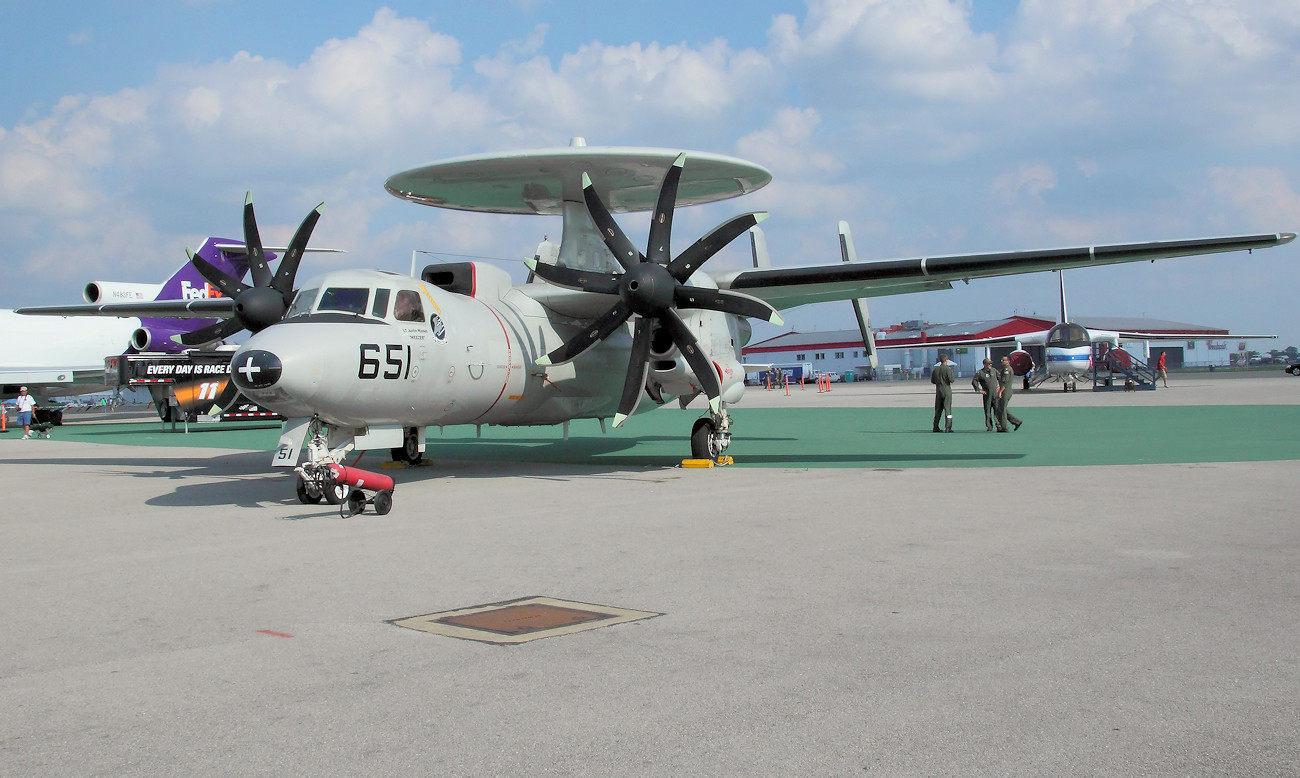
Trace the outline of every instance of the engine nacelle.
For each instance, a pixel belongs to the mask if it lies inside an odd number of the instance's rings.
[[[97,281],[87,283],[83,290],[83,297],[87,303],[105,303],[147,301],[155,300],[163,288],[163,284],[141,284]]]
[[[207,324],[210,320],[201,320],[193,319],[185,320],[185,326],[167,326],[159,324],[160,321],[180,321],[170,319],[168,320],[152,320],[150,326],[140,327],[133,331],[130,341],[131,348],[141,352],[150,351],[155,352],[178,353],[189,348],[171,339],[174,337],[189,332]]]
[[[1022,377],[1029,374],[1035,366],[1034,361],[1028,352],[1021,350],[1017,350],[1010,353],[1008,356],[1013,373],[1016,377]]]

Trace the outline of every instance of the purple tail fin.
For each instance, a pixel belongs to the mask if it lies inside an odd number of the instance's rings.
[[[217,320],[210,319],[142,318],[140,328],[132,335],[132,347],[139,351],[179,352],[187,348],[172,340],[173,336],[191,332],[212,324]],[[193,265],[188,261],[165,282],[155,300],[207,299],[221,296],[221,292],[206,281]],[[241,252],[227,252],[218,247],[224,245],[243,246],[243,241],[209,237],[195,253],[232,278],[242,281],[248,270],[247,254]],[[268,260],[275,256],[268,254]]]
[[[155,300],[204,299],[221,296],[220,292],[205,280],[193,265],[188,261],[165,282]],[[195,253],[233,278],[242,280],[248,269],[247,254],[228,254],[219,249],[218,245],[234,245],[243,246],[242,241],[209,237]],[[196,325],[189,330],[200,328]]]

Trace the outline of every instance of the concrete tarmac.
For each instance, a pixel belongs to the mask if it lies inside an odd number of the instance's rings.
[[[342,518],[326,506],[302,506],[264,452],[0,439],[0,483],[9,499],[0,528],[0,775],[312,774],[581,775],[886,774],[1293,775],[1300,771],[1300,565],[1300,535],[1294,511],[1297,462],[979,469],[735,468],[696,470],[451,461],[398,487],[392,514]],[[535,595],[657,612],[658,617],[509,647],[402,630],[395,619]],[[1295,402],[1300,379],[1186,377],[1150,393],[1028,393],[1016,404],[1046,403]],[[817,402],[927,407],[929,384],[836,385]],[[757,390],[745,406],[787,401]]]

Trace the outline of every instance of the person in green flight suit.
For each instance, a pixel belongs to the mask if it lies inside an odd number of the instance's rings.
[[[986,431],[994,431],[994,425],[995,411],[999,388],[999,376],[993,367],[992,360],[987,358],[983,362],[983,367],[975,373],[972,382],[973,388],[981,394],[982,398]]]
[[[997,409],[997,432],[1009,432],[1008,424],[1017,431],[1023,422],[1008,411],[1008,407],[1013,395],[1013,387],[1015,380],[1015,376],[1011,366],[1009,357],[1004,356],[1001,361],[1002,366],[999,375],[999,383]]]
[[[952,433],[952,385],[955,380],[955,374],[953,368],[948,362],[948,354],[940,354],[939,358],[940,362],[932,369],[931,382],[936,386],[935,405],[935,411],[933,423],[933,432],[941,432],[939,424],[941,416],[945,419],[945,427],[942,431]]]

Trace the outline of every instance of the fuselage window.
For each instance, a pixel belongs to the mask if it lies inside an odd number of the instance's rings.
[[[292,303],[286,312],[285,318],[302,315],[309,313],[316,298],[319,292],[319,288],[312,288],[299,291]]]
[[[317,308],[318,312],[331,311],[337,311],[359,315],[366,313],[370,290],[366,288],[356,288],[334,287],[328,289],[321,295],[321,299]]]
[[[384,318],[387,314],[390,293],[390,289],[380,288],[376,290],[374,302],[372,308],[371,315],[376,318]]]
[[[412,290],[401,290],[397,292],[394,308],[394,318],[399,321],[410,322],[422,322],[424,318],[421,301],[417,292]]]

